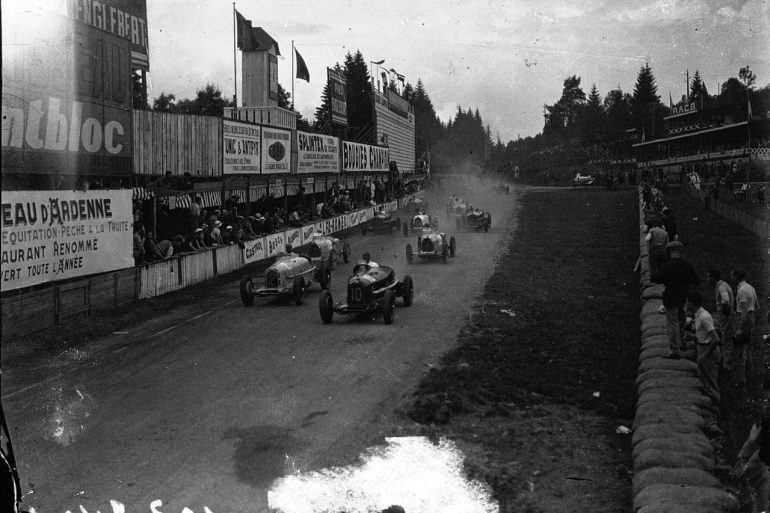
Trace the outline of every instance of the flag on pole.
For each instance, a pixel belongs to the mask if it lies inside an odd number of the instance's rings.
[[[752,111],[751,104],[750,100],[747,94],[747,106],[748,104],[747,110],[748,112],[747,117],[747,121],[750,121],[752,116]]]
[[[304,80],[309,83],[310,74],[309,76],[309,71],[303,58],[295,48],[294,50],[296,55],[297,65],[296,74],[296,78]]]
[[[253,36],[253,32],[251,20],[245,19],[236,9],[237,29],[237,47],[243,51],[251,51],[257,49],[259,45]]]
[[[669,96],[670,110],[673,110],[673,103],[671,95],[671,94],[669,91]]]

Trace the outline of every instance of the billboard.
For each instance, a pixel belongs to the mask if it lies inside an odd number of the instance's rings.
[[[261,164],[260,155],[261,126],[223,119],[223,174],[260,174],[260,168]]]
[[[297,131],[297,173],[340,173],[340,161],[339,138],[325,135],[309,133]]]
[[[132,102],[129,41],[55,13],[18,13],[11,11],[3,16],[2,152],[3,173],[27,173],[129,175],[131,171],[131,120]]]
[[[374,146],[366,144],[342,141],[342,170],[345,172],[389,172],[389,149],[385,147]]]
[[[332,123],[347,126],[348,121],[347,116],[346,89],[346,77],[340,72],[327,68],[328,81],[330,97],[330,114]]]
[[[287,130],[276,129],[267,127],[262,127],[262,159],[262,174],[289,173],[291,168],[291,132]]]
[[[124,39],[130,43],[131,61],[131,69],[141,69],[149,72],[149,51],[146,0],[67,0],[63,7],[66,11],[61,13],[86,24]]]
[[[61,191],[2,191],[0,213],[2,224],[2,249],[0,253],[0,290],[6,291],[38,284],[126,268],[134,266],[133,252],[132,189],[119,190]]]

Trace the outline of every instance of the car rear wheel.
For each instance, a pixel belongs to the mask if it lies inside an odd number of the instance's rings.
[[[332,249],[330,252],[329,256],[328,265],[329,269],[333,271],[336,267],[337,263],[337,257],[336,250]]]
[[[411,245],[412,244],[407,244],[406,247],[406,256],[408,264],[412,264],[413,262],[413,249]]]
[[[382,299],[383,303],[382,310],[385,324],[390,324],[393,322],[395,301],[394,300],[395,296],[392,290],[387,290],[384,294]]]
[[[448,261],[448,253],[449,253],[448,249],[446,245],[443,245],[442,252],[442,261],[445,265]]]
[[[454,236],[453,236],[451,237],[450,238],[449,247],[449,251],[450,257],[455,257],[456,253],[456,240]]]
[[[253,281],[249,275],[245,275],[241,278],[240,285],[240,293],[242,301],[245,306],[249,306],[253,305],[254,301],[253,288]]]
[[[407,275],[403,278],[402,285],[402,292],[403,302],[404,306],[408,307],[412,305],[414,292],[413,289],[413,282],[411,276]]]
[[[321,265],[317,272],[318,272],[318,278],[319,284],[322,290],[329,289],[331,281],[331,269],[324,261]]]
[[[300,276],[294,277],[292,292],[292,296],[294,300],[296,305],[302,305],[304,300],[304,292],[305,286],[303,278]]]
[[[345,242],[343,246],[342,252],[343,260],[344,263],[347,264],[349,263],[349,259],[351,252],[351,248],[349,243]]]
[[[319,301],[319,309],[321,318],[324,324],[328,324],[332,322],[333,316],[333,301],[332,296],[329,290],[322,290]]]

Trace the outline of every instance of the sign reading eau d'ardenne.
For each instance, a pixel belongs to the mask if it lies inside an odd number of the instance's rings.
[[[2,227],[2,249],[0,253],[0,290],[5,291],[42,283],[130,267],[134,265],[131,202],[133,192],[128,190],[65,191],[3,191],[0,212]]]

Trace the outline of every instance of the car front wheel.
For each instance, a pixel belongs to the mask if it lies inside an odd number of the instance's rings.
[[[245,275],[241,278],[240,285],[240,292],[242,301],[245,306],[249,306],[253,305],[254,301],[253,288],[253,281],[249,275]]]
[[[292,296],[294,300],[296,305],[302,305],[304,300],[304,292],[305,286],[304,281],[301,276],[294,277],[292,292]]]
[[[333,302],[332,295],[328,289],[322,291],[319,301],[319,309],[321,318],[324,324],[328,324],[332,322],[333,316]]]
[[[387,290],[384,294],[382,299],[383,303],[382,309],[383,313],[383,317],[385,324],[390,324],[393,322],[395,307],[394,294],[392,290]]]

